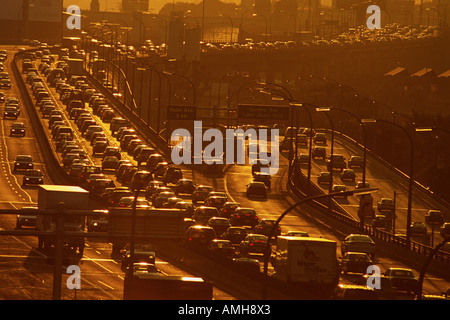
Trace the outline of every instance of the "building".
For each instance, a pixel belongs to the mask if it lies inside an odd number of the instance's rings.
[[[149,7],[149,0],[122,0],[122,11],[125,12],[144,11],[148,11]]]

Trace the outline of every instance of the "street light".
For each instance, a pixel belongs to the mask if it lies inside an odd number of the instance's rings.
[[[332,129],[331,138],[331,148],[330,155],[331,155],[333,155],[334,151],[334,125],[331,117],[329,113],[331,110],[331,108],[316,108],[316,111],[319,112],[323,112],[327,117],[330,123],[331,129]],[[329,194],[332,193],[333,177],[332,170],[330,170],[329,192]],[[333,157],[331,156],[330,159],[330,167],[333,168]]]
[[[412,207],[412,193],[414,178],[413,179],[414,161],[414,143],[413,139],[406,129],[400,125],[389,121],[377,119],[378,120],[363,120],[364,122],[379,123],[384,123],[389,124],[401,129],[405,134],[409,141],[410,145],[410,171],[409,175],[408,198],[407,217],[406,228],[406,240],[409,245],[411,236],[411,231]]]
[[[267,295],[268,269],[268,264],[271,252],[270,240],[275,233],[275,231],[278,227],[282,219],[291,211],[297,207],[309,201],[312,201],[324,198],[328,198],[336,196],[349,196],[359,194],[359,195],[368,194],[376,192],[379,188],[367,188],[364,189],[345,191],[336,192],[328,194],[323,194],[307,197],[299,201],[292,205],[283,212],[278,218],[272,227],[268,235],[266,245],[265,243],[264,262],[264,268],[263,270],[264,280],[262,297],[265,301],[267,299]]]

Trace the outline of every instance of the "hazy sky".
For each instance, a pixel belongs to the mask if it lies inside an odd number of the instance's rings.
[[[100,4],[100,11],[116,11],[120,10],[121,6],[122,0],[99,0]],[[149,0],[149,8],[152,13],[158,13],[161,8],[164,4],[168,2],[172,3],[172,0]],[[82,9],[89,9],[90,4],[91,0],[64,0],[64,6],[73,5],[78,5]],[[330,5],[332,0],[321,0],[322,4],[326,5]],[[188,2],[199,3],[203,0],[181,0],[184,2]],[[233,2],[239,4],[241,0],[221,0],[224,2]],[[416,4],[420,2],[420,0],[416,0]],[[425,3],[432,0],[424,0]]]

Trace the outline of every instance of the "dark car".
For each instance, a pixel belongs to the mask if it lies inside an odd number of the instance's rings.
[[[240,244],[245,238],[248,234],[248,230],[244,227],[236,226],[230,226],[222,235],[222,239],[224,239],[228,240],[232,242],[232,244]]]
[[[208,246],[208,251],[213,254],[226,257],[231,258],[235,256],[235,252],[234,248],[232,244],[229,240],[217,239],[213,239]]]
[[[156,253],[151,244],[144,244],[136,243],[134,246],[134,257],[132,258],[129,244],[127,244],[125,248],[120,251],[122,255],[122,262],[121,267],[124,271],[130,266],[135,263],[145,262],[155,264],[156,257]]]
[[[228,219],[221,217],[213,216],[215,217],[210,218],[207,223],[206,225],[212,227],[218,237],[221,237],[222,235],[231,225]]]
[[[359,273],[366,274],[369,266],[373,264],[372,260],[370,258],[366,253],[356,252],[348,252],[341,258],[341,269],[344,274],[347,274],[348,272],[355,273]]]
[[[372,289],[366,286],[361,285],[345,284],[340,284],[336,287],[331,299],[334,300],[377,300],[377,295],[374,289]]]
[[[266,249],[267,241],[267,236],[260,234],[250,234],[246,236],[246,237],[240,244],[240,254],[245,256],[249,254],[250,253],[264,253]]]
[[[392,212],[395,210],[395,204],[393,200],[389,198],[382,198],[377,204],[377,210],[381,212],[387,211]]]
[[[330,155],[330,156],[326,161],[327,166],[327,170],[331,172],[331,170],[338,169],[342,171],[345,169],[346,169],[347,165],[343,156],[344,155],[336,154],[332,154],[334,155]],[[331,168],[331,162],[332,162],[333,168]]]
[[[115,156],[105,156],[102,161],[102,170],[107,170],[105,169],[113,170],[117,170],[119,162],[119,159]]]
[[[183,174],[181,170],[181,169],[172,166],[168,166],[165,171],[163,177],[163,182],[167,184],[168,183],[172,183],[174,184],[178,182],[178,180],[182,179],[183,178]]]
[[[100,154],[104,154],[105,151],[108,146],[109,145],[107,141],[98,141],[96,142],[95,142],[92,148],[92,151],[93,155]]]
[[[314,141],[314,143],[319,144],[326,144],[327,142],[327,137],[325,133],[316,133],[313,139]]]
[[[233,263],[237,265],[239,269],[243,272],[247,272],[252,274],[261,272],[261,268],[260,263],[257,259],[248,258],[240,257],[238,258],[233,258]]]
[[[88,215],[86,223],[88,232],[107,232],[108,230],[108,210],[95,210],[96,214],[97,215],[89,216]]]
[[[184,239],[184,244],[187,246],[201,248],[207,248],[211,241],[217,237],[214,230],[212,227],[200,225],[194,225],[190,226],[186,232]]]
[[[355,182],[356,176],[356,174],[354,170],[352,169],[345,169],[340,173],[340,177],[342,181],[350,181]]]
[[[10,134],[11,136],[16,135],[25,136],[26,130],[25,124],[22,122],[14,122],[11,126],[10,130]]]
[[[253,176],[253,181],[258,182],[263,182],[268,189],[270,190],[271,188],[271,175],[267,173],[258,172],[254,172],[256,173]]]
[[[33,169],[34,167],[33,161],[31,156],[29,155],[18,155],[15,160],[14,163],[14,171],[20,170]]]
[[[349,234],[341,243],[341,254],[344,256],[346,252],[361,252],[367,254],[373,258],[375,255],[375,244],[373,240],[367,235],[361,234]]]
[[[317,177],[317,183],[320,184],[329,184],[330,182],[331,175],[330,172],[321,172]]]
[[[23,207],[22,210],[21,214],[18,214],[16,218],[16,229],[20,229],[25,226],[26,227],[32,227],[32,228],[36,227],[36,223],[37,215],[36,211],[39,209],[36,207]]]
[[[106,147],[104,152],[103,153],[103,157],[109,156],[113,156],[117,157],[118,160],[121,160],[121,154],[119,148],[115,146],[109,146],[107,147]]]
[[[254,181],[247,185],[247,187],[246,194],[248,198],[255,197],[263,198],[265,199],[267,198],[267,194],[266,185],[262,182]]]
[[[195,184],[193,180],[189,179],[182,179],[178,180],[174,188],[174,192],[177,196],[180,194],[187,194],[191,195],[195,190]]]
[[[219,211],[223,205],[227,202],[227,198],[222,196],[208,196],[205,200],[204,202],[205,206],[208,206],[217,208]]]
[[[4,114],[3,115],[4,119],[9,118],[17,119],[19,115],[20,112],[18,108],[13,106],[6,106],[4,110]]]
[[[426,235],[427,233],[427,229],[424,223],[415,221],[417,222],[412,222],[410,229],[411,235],[420,235],[418,236]]]
[[[236,202],[231,202],[229,201],[225,203],[220,210],[220,216],[227,218],[229,218],[240,205],[240,204]]]
[[[214,217],[218,217],[219,215],[217,208],[213,207],[201,206],[196,208],[192,217],[198,224],[202,225],[206,225],[210,218]]]
[[[258,224],[253,227],[253,232],[258,234],[262,234],[268,236],[272,230],[275,224],[276,220],[270,219],[261,219]],[[281,229],[278,225],[273,232],[271,237],[276,237],[281,234]]]
[[[352,168],[356,167],[361,168],[363,167],[363,162],[364,164],[363,158],[360,156],[351,156],[349,160],[348,161],[348,168]]]
[[[447,223],[447,222],[443,224],[442,225],[440,229],[440,233],[442,237],[445,237],[450,236],[450,223]]]
[[[425,216],[425,223],[427,223],[429,225],[433,225],[441,226],[444,222],[444,217],[441,211],[437,210],[429,210]]]
[[[246,208],[240,207],[235,210],[235,211],[230,217],[230,221],[233,226],[247,226],[254,227],[259,222],[259,218],[254,208]]]
[[[315,146],[312,151],[312,158],[314,159],[319,158],[323,158],[321,159],[326,160],[326,151],[325,147],[319,146]]]
[[[383,274],[388,278],[389,278],[393,286],[399,291],[404,291],[416,293],[417,292],[419,283],[418,280],[411,269],[403,268],[388,268]]]
[[[44,176],[42,172],[40,170],[36,169],[27,169],[24,174],[23,179],[22,186],[32,185],[36,185],[43,184],[44,182]]]
[[[193,205],[197,204],[198,201],[204,201],[207,197],[210,192],[213,191],[213,187],[204,185],[199,185],[192,194],[192,202],[195,204]]]

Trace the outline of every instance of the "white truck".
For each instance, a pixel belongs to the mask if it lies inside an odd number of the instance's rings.
[[[64,203],[65,210],[89,210],[89,192],[77,186],[55,185],[39,185],[38,190],[38,210],[51,210],[58,209],[61,202]],[[64,217],[64,231],[82,232],[85,231],[85,216],[77,216],[73,215]],[[38,213],[36,219],[36,229],[39,231],[56,231],[56,215],[47,215]],[[74,250],[78,249],[79,254],[83,254],[85,243],[85,239],[81,237],[65,237],[63,241],[66,246]],[[47,249],[55,245],[55,236],[51,235],[38,235],[39,246]]]
[[[276,245],[275,254],[272,258],[272,263],[275,272],[272,277],[287,283],[299,283],[308,284],[314,286],[332,289],[337,283],[339,278],[337,254],[336,251],[337,245],[336,241],[321,238],[305,237],[283,236],[278,236]]]

